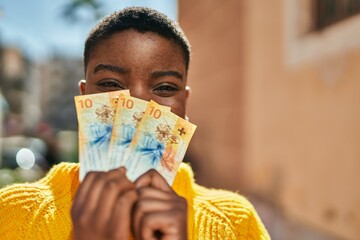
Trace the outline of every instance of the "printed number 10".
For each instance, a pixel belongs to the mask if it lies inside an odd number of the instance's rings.
[[[150,107],[150,115],[154,117],[155,119],[159,119],[160,118],[162,113],[160,109],[156,108],[156,110],[154,107]]]
[[[91,108],[92,107],[92,103],[91,99],[85,99],[84,101],[82,100],[79,101],[81,106],[81,108]]]
[[[122,107],[125,107],[129,109],[132,109],[134,105],[134,102],[130,99],[121,98],[122,103]]]

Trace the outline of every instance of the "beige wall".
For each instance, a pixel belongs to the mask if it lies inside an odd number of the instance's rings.
[[[241,138],[239,133],[242,125],[241,113],[242,83],[240,76],[242,71],[242,43],[242,36],[241,16],[237,13],[240,7],[240,1],[227,1],[228,4],[203,0],[195,3],[180,1],[180,21],[193,46],[193,57],[188,78],[192,90],[189,107],[189,114],[190,120],[199,126],[192,142],[191,149],[201,170],[197,175],[200,182],[209,186],[218,186],[237,187],[239,180],[233,177],[241,172],[240,164],[238,160],[241,152]]]
[[[209,186],[223,187],[250,191],[274,203],[290,217],[342,238],[360,239],[360,173],[360,32],[351,29],[360,24],[360,16],[356,16],[319,33],[305,33],[296,16],[302,17],[307,14],[306,4],[297,7],[294,0],[274,1],[243,1],[231,0],[219,2],[203,1],[180,1],[180,22],[193,45],[193,60],[188,78],[194,91],[189,104],[189,116],[199,127],[191,149],[200,167],[199,180]]]

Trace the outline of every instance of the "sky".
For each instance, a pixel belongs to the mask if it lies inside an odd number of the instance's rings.
[[[52,55],[55,51],[65,55],[75,57],[82,57],[83,44],[88,33],[97,21],[91,17],[87,9],[81,11],[82,20],[75,22],[70,22],[62,16],[62,12],[65,5],[72,0],[58,0],[54,1],[44,0],[0,0],[0,44],[19,48],[26,56],[35,61],[41,61]],[[177,0],[101,0],[102,5],[101,12],[104,16],[116,10],[119,10],[127,6],[145,6],[154,8],[166,14],[173,19],[177,20],[178,13],[177,10]]]

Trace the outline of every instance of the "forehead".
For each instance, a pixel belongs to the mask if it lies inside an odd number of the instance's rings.
[[[105,58],[117,59],[122,62],[133,59],[142,59],[142,62],[147,59],[150,63],[154,61],[158,62],[171,63],[169,62],[180,64],[185,66],[185,54],[180,44],[171,39],[162,36],[154,32],[139,32],[136,30],[129,29],[114,33],[108,37],[101,40],[93,47],[89,55],[88,62]]]

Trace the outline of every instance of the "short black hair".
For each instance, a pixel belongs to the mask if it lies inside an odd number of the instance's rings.
[[[103,40],[108,38],[115,33],[130,29],[133,29],[141,33],[148,32],[153,32],[158,34],[161,36],[174,41],[182,48],[184,54],[186,70],[189,68],[190,56],[190,45],[185,35],[179,25],[164,14],[161,13],[153,9],[144,7],[129,7],[116,12],[107,16],[96,25],[89,34],[85,42],[84,55],[84,66],[86,70],[91,51]]]

